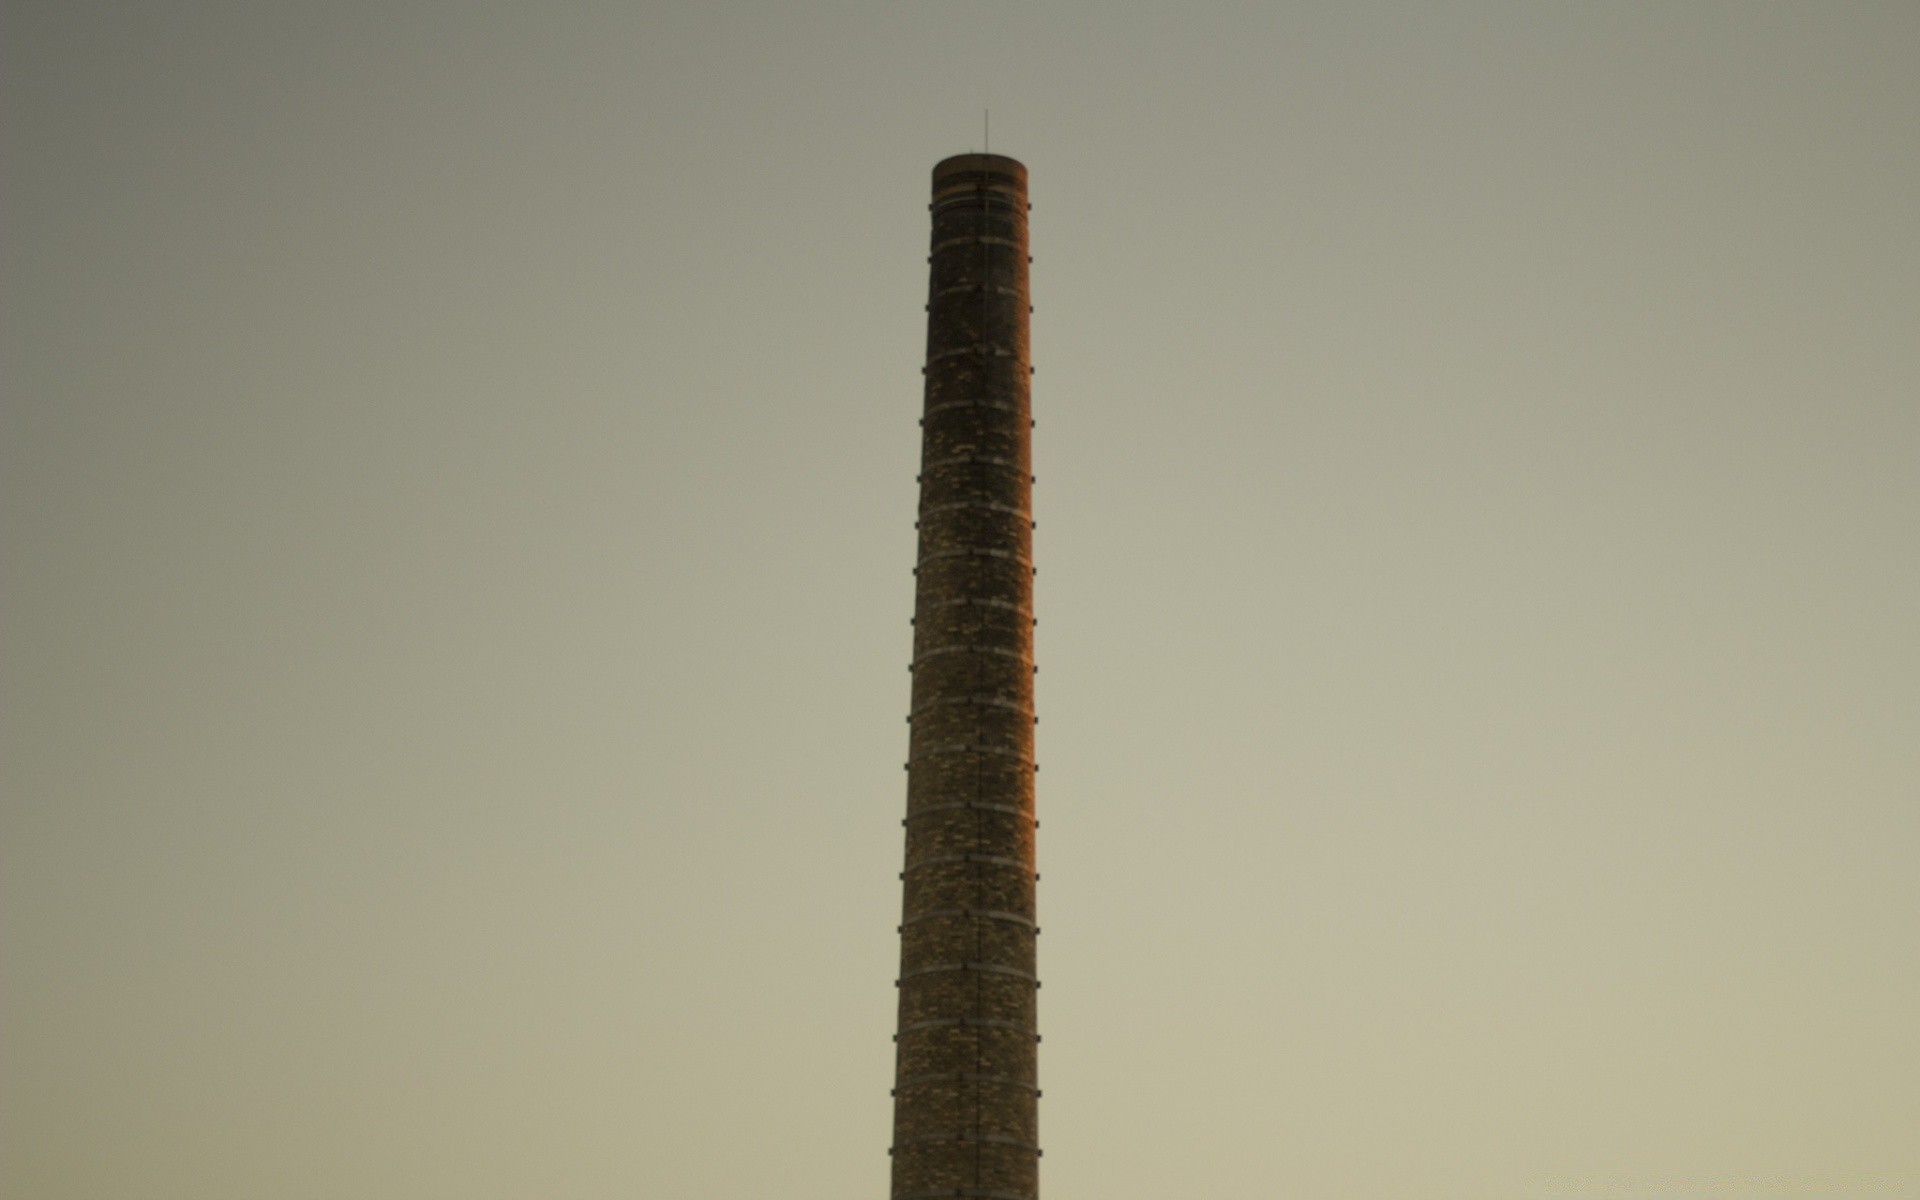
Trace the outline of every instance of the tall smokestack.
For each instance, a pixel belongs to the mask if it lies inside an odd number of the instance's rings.
[[[1034,693],[1027,171],[1021,163],[999,155],[969,154],[942,160],[932,172],[930,273],[909,751],[892,1173],[892,1200],[958,1196],[1034,1200],[1038,1179],[1036,1002]]]

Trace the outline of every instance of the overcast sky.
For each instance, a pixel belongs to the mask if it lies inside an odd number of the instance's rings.
[[[4,176],[4,777],[0,1191],[19,1200],[838,1200],[886,1195],[929,168],[984,141],[1031,169],[1038,544],[1043,1185],[1050,1200],[1636,1200],[1920,1197],[1920,5],[1848,3],[797,4],[9,3],[0,33]]]

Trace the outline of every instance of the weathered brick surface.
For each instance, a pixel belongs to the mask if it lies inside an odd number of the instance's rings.
[[[943,161],[934,169],[928,324],[907,797],[892,1191],[897,1200],[924,1195],[1037,1196],[1037,1045],[1035,952],[1032,484],[1026,171],[1000,155],[966,155]]]

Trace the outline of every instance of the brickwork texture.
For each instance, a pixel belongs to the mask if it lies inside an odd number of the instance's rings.
[[[998,155],[970,154],[943,160],[934,169],[911,696],[892,1168],[893,1200],[962,1196],[1033,1200],[1038,1192],[1035,864],[1034,656],[1027,172],[1018,161]]]

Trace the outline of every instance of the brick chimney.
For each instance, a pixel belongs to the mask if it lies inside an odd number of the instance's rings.
[[[929,286],[906,810],[892,1175],[892,1200],[963,1196],[1035,1200],[1038,1176],[1035,873],[1034,655],[1027,171],[1020,162],[995,154],[967,154],[946,159],[933,168]]]

